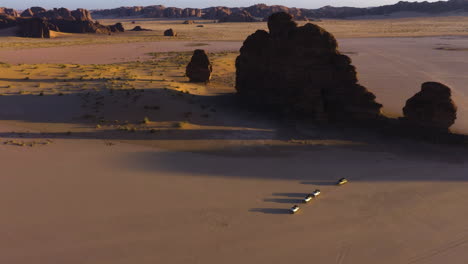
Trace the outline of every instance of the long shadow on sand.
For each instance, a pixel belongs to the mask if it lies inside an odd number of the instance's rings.
[[[288,209],[274,208],[253,208],[248,211],[253,212],[268,214],[289,214],[289,210]]]

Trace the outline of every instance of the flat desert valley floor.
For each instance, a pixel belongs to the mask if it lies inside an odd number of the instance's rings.
[[[32,40],[6,36],[0,37],[0,162],[2,169],[0,184],[0,263],[22,264],[31,263],[107,264],[148,263],[279,263],[306,262],[335,263],[442,263],[465,264],[468,257],[468,205],[468,170],[466,146],[441,145],[382,135],[360,129],[320,127],[307,122],[280,120],[251,111],[237,102],[234,95],[235,59],[246,36],[266,27],[265,23],[224,24],[182,25],[182,21],[159,21],[141,20],[135,24],[156,30],[142,33],[128,32],[113,36],[62,34],[51,40]],[[341,51],[352,58],[362,84],[375,93],[387,116],[398,117],[406,100],[417,92],[424,81],[439,81],[451,87],[459,116],[452,131],[468,134],[468,19],[451,17],[384,20],[326,21],[318,23],[337,36]],[[184,73],[192,51],[198,48],[207,50],[214,66],[213,81],[207,85],[188,83]],[[288,215],[289,208],[315,189],[321,189],[322,195],[295,215]],[[162,31],[170,26],[180,33],[177,38],[161,38]],[[349,178],[350,184],[339,187],[333,184],[341,177]],[[130,21],[123,21],[126,28],[134,26]],[[117,20],[102,20],[109,25]]]

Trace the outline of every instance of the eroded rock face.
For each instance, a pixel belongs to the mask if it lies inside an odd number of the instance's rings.
[[[208,82],[211,78],[212,69],[212,65],[205,51],[200,49],[195,50],[190,62],[186,69],[186,74],[190,81],[191,82]]]
[[[337,50],[337,41],[332,35],[317,25],[309,24],[299,27],[292,20],[292,16],[283,12],[271,15],[268,22],[269,32],[259,30],[247,38],[236,61],[236,87],[238,94],[248,102],[281,112],[296,116],[301,116],[322,121],[327,120],[371,120],[379,118],[382,105],[375,101],[375,96],[364,87],[358,84],[355,67],[351,63],[351,59]]]
[[[144,7],[140,6],[128,7],[121,7],[112,9],[98,10],[93,11],[93,14],[100,16],[116,16],[121,17],[136,16],[140,16],[142,15],[146,17],[157,18],[179,18],[198,17],[202,17],[202,10],[193,8],[185,8],[185,9],[170,7],[166,7],[162,5],[153,5]]]
[[[236,12],[226,16],[220,19],[219,22],[256,22],[256,19],[248,12],[244,10],[242,11]]]
[[[18,17],[19,15],[17,11],[13,9],[9,8],[0,7],[0,14],[2,14],[14,17]]]
[[[205,9],[205,13],[203,16],[204,19],[222,19],[232,14],[232,10],[230,8],[226,7],[210,7],[212,8]]]
[[[8,28],[17,26],[18,24],[18,19],[15,17],[3,14],[0,14],[0,29]]]
[[[169,36],[173,37],[177,36],[177,34],[173,29],[169,29],[165,31],[164,32],[164,36]]]
[[[41,18],[30,18],[32,19],[28,19],[22,20],[19,24],[20,28],[18,34],[23,37],[38,38],[50,38],[50,32],[49,27],[47,21]]]
[[[43,18],[49,20],[65,20],[88,21],[92,21],[92,17],[90,12],[85,9],[78,9],[71,11],[65,8],[56,8],[49,10],[47,10],[41,7],[32,7],[22,12],[21,17],[38,17]]]
[[[72,10],[71,15],[78,21],[92,21],[92,17],[90,12],[88,10],[84,9],[77,9],[73,11]]]
[[[403,110],[404,116],[403,120],[408,124],[418,127],[438,130],[443,131],[448,131],[449,127],[455,123],[457,108],[451,97],[451,89],[443,84],[435,82],[427,82],[422,85],[422,90],[408,100]]]

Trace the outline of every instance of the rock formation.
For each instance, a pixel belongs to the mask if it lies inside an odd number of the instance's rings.
[[[182,23],[185,24],[193,24],[196,22],[192,20],[186,20]]]
[[[6,15],[14,17],[19,17],[19,15],[17,11],[13,9],[10,8],[0,7],[0,15]]]
[[[17,26],[18,24],[17,18],[15,17],[3,14],[0,14],[0,29],[8,28]]]
[[[164,32],[164,36],[169,36],[173,37],[178,35],[177,34],[173,29],[169,29],[165,31]]]
[[[443,84],[435,82],[427,82],[422,85],[422,90],[408,100],[403,110],[405,123],[420,128],[441,131],[448,131],[449,127],[455,123],[457,108],[451,98],[451,89]]]
[[[32,19],[28,19],[22,20],[19,24],[20,28],[18,34],[23,37],[40,38],[50,38],[50,31],[46,20],[41,18],[30,18]]]
[[[190,62],[186,69],[186,74],[190,81],[191,82],[208,82],[211,78],[212,69],[212,65],[205,51],[200,49],[195,50]]]
[[[22,12],[21,17],[16,17],[0,14],[0,28],[14,27],[19,25],[20,27],[18,35],[25,37],[46,38],[50,37],[50,30],[69,33],[93,33],[110,34],[114,32],[124,32],[124,29],[121,23],[109,26],[105,26],[93,21],[90,12],[85,9],[79,9],[72,11],[65,8],[57,8],[49,10],[39,7],[32,7]]]
[[[77,9],[73,11],[72,10],[71,15],[78,21],[92,21],[92,17],[90,12],[88,10],[84,9]]]
[[[202,17],[206,19],[216,20],[220,20],[233,13],[244,10],[250,13],[254,17],[262,19],[267,18],[272,14],[279,12],[285,12],[291,14],[294,20],[302,20],[318,18],[346,18],[360,16],[388,15],[393,13],[402,12],[415,12],[431,14],[438,14],[446,12],[459,12],[468,11],[468,0],[450,0],[446,1],[429,2],[427,1],[411,2],[401,1],[395,4],[368,8],[342,7],[325,6],[317,9],[289,8],[289,7],[278,5],[269,6],[264,4],[259,4],[244,8],[212,7],[200,9],[185,8],[187,9],[170,8],[160,5],[143,7],[139,6],[129,7],[123,7],[112,9],[92,11],[94,15],[103,16],[115,16],[120,17],[137,16],[141,16],[157,18],[173,18]]]
[[[219,20],[232,14],[232,10],[230,8],[226,7],[213,7],[203,10],[205,11],[203,17],[205,19],[214,19]]]
[[[140,26],[136,26],[131,30],[129,31],[153,31],[151,29],[147,29],[143,28]]]
[[[142,16],[152,18],[177,18],[202,17],[202,10],[193,8],[186,8],[184,9],[172,7],[166,7],[162,5],[154,5],[150,6],[144,7],[139,6],[129,7],[123,7],[111,9],[101,10],[97,10],[93,11],[93,14],[99,16],[114,16],[121,17],[138,16]]]
[[[116,32],[125,32],[125,30],[122,24],[123,23],[116,23],[115,25],[107,26],[111,32],[115,33]]]
[[[351,63],[351,59],[337,50],[337,41],[331,34],[320,27],[309,23],[299,28],[292,20],[292,16],[283,12],[271,15],[268,22],[269,33],[260,29],[247,38],[236,61],[236,88],[239,95],[248,102],[258,106],[266,107],[274,111],[321,120],[356,120],[360,121],[376,119],[380,116],[381,104],[375,102],[375,96],[364,87],[358,84],[355,67]]]
[[[244,10],[241,11],[237,12],[236,12],[226,16],[220,19],[219,22],[256,22],[257,20],[248,12]]]

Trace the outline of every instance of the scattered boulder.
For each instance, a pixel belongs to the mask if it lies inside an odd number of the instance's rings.
[[[205,26],[203,25],[198,25],[195,27],[203,28]]]
[[[186,20],[182,23],[185,24],[193,24],[196,22],[193,20]]]
[[[407,101],[403,111],[404,115],[403,119],[405,123],[420,128],[441,131],[448,131],[449,127],[455,123],[457,108],[451,97],[451,89],[443,84],[435,82],[427,82],[422,84],[422,90],[409,99]]]
[[[164,36],[169,36],[173,37],[177,36],[177,34],[173,29],[169,29],[165,31],[164,32]]]
[[[151,29],[147,29],[143,28],[140,26],[136,26],[130,31],[153,31]]]
[[[220,22],[256,22],[257,20],[248,12],[244,10],[238,12],[236,12],[226,16],[222,17],[219,21]]]
[[[190,81],[191,82],[208,82],[211,78],[212,69],[212,65],[205,51],[201,49],[195,50],[190,62],[186,69],[186,74]]]
[[[30,19],[22,20],[19,24],[20,28],[19,29],[18,35],[22,37],[39,38],[50,38],[50,32],[49,27],[47,21],[41,18],[32,18]]]
[[[364,87],[359,84],[356,71],[349,57],[340,53],[337,49],[337,42],[334,36],[319,26],[310,23],[300,27],[292,20],[292,16],[283,12],[270,15],[268,23],[269,32],[263,30],[259,30],[247,38],[236,61],[236,89],[241,98],[253,105],[264,107],[279,112],[299,117],[311,118],[320,121],[345,121],[349,120],[362,121],[374,120],[380,118],[382,105],[375,101],[375,96]]]

